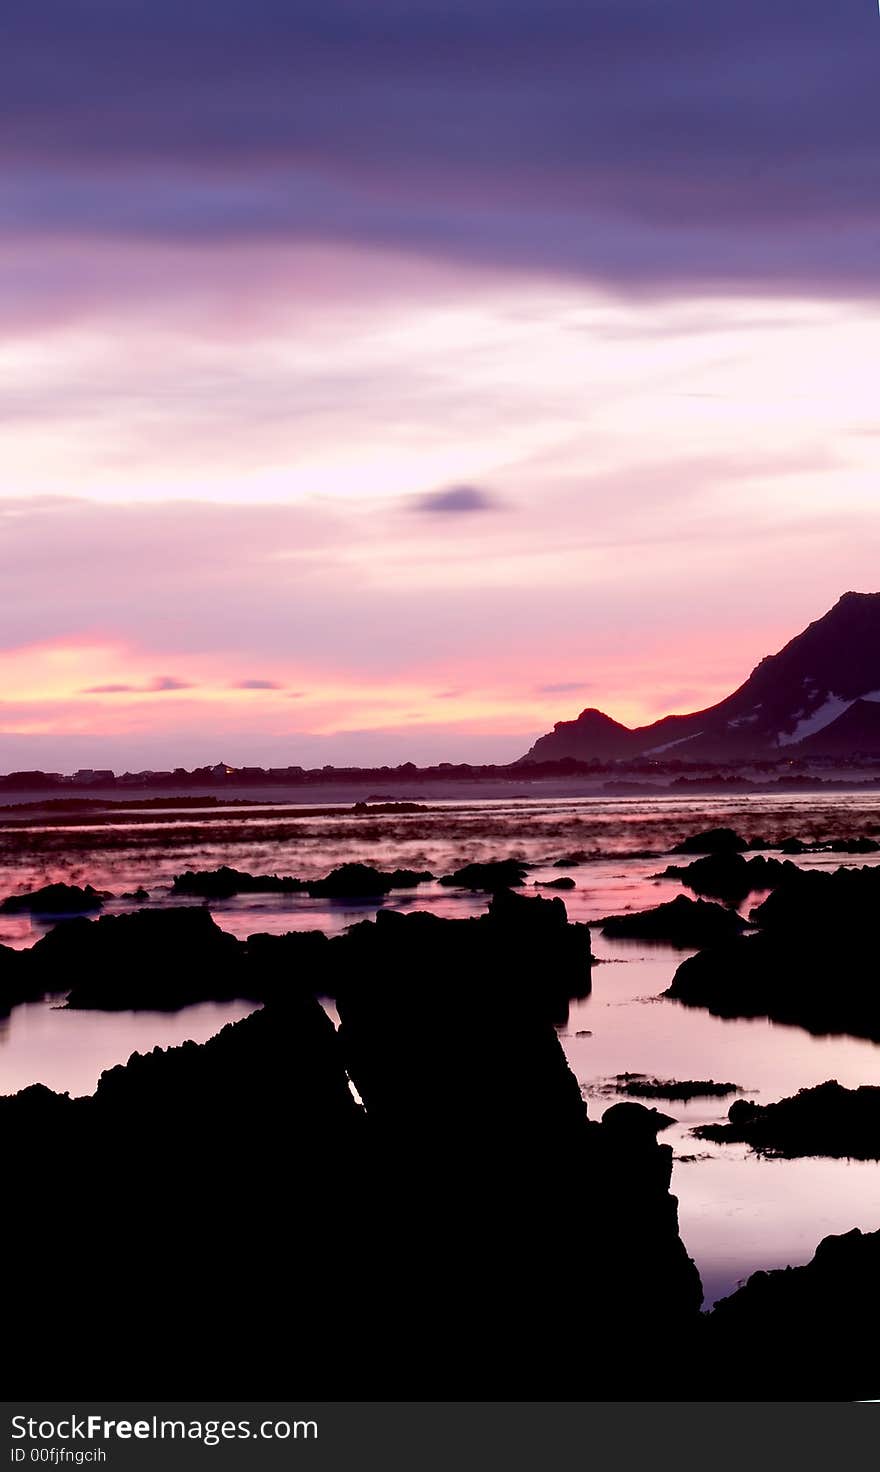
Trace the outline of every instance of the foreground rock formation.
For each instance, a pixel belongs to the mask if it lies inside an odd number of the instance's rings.
[[[607,937],[617,939],[633,939],[665,943],[682,948],[700,947],[726,940],[738,935],[746,928],[745,922],[733,911],[722,906],[701,900],[692,900],[685,896],[678,896],[674,900],[649,910],[608,917],[595,923]]]
[[[139,1056],[103,1075],[94,1097],[73,1100],[37,1086],[0,1102],[7,1177],[25,1186],[7,1217],[5,1317],[17,1349],[8,1393],[65,1386],[65,1393],[150,1396],[489,1397],[612,1395],[665,1381],[654,1356],[622,1372],[613,1355],[594,1360],[588,1345],[625,1341],[684,1347],[698,1328],[700,1280],[678,1237],[669,1148],[656,1143],[657,1115],[634,1104],[610,1110],[601,1124],[590,1119],[552,1023],[566,984],[546,977],[548,956],[558,968],[567,956],[589,986],[587,930],[567,925],[562,902],[499,894],[485,917],[445,922],[429,915],[384,913],[334,941],[307,939],[315,968],[332,963],[341,1028],[337,1034],[301,975],[261,1010],[206,1042]],[[247,964],[283,972],[284,949],[258,944]],[[577,1269],[577,1294],[558,1292],[559,1273]],[[77,1340],[53,1329],[61,1301]]]
[[[880,895],[880,868],[805,871],[789,864],[779,886],[750,915],[760,932],[715,945],[682,962],[666,995],[688,1005],[702,1006],[719,1016],[765,1016],[779,1022],[796,1024],[814,1033],[848,1033],[880,1041],[880,997],[868,959],[874,946],[876,905]]]
[[[728,1123],[698,1127],[694,1132],[698,1137],[719,1142],[735,1141],[748,1143],[757,1152],[790,1157],[813,1156],[880,1160],[880,1087],[865,1086],[849,1090],[833,1080],[811,1088],[801,1090],[795,1095],[763,1106],[748,1100],[738,1100],[728,1109]]]
[[[823,1239],[807,1265],[753,1274],[738,1292],[718,1303],[705,1321],[702,1349],[713,1369],[703,1380],[711,1397],[748,1400],[858,1400],[878,1396],[876,1360],[871,1350],[880,1306],[880,1232],[864,1234],[857,1230]]]

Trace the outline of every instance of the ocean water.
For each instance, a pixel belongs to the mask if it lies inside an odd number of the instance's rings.
[[[527,884],[569,873],[578,887],[562,895],[571,919],[590,922],[606,914],[649,907],[682,892],[676,883],[657,879],[671,845],[690,832],[723,823],[774,842],[789,834],[820,840],[880,831],[880,796],[848,794],[822,799],[813,794],[783,797],[587,799],[428,802],[419,813],[365,814],[288,805],[158,811],[64,816],[8,808],[0,819],[0,896],[60,879],[111,889],[117,894],[144,884],[154,905],[174,904],[167,891],[176,872],[226,863],[239,869],[314,877],[347,860],[429,869],[439,875],[469,860],[517,856],[535,865]],[[594,1118],[618,1098],[610,1081],[616,1073],[637,1072],[664,1079],[711,1078],[735,1082],[757,1101],[768,1101],[833,1077],[845,1085],[880,1084],[880,1047],[848,1037],[819,1037],[762,1020],[726,1021],[661,997],[686,952],[664,946],[606,940],[594,929],[592,995],[573,1005],[560,1038]],[[804,1262],[828,1233],[880,1227],[880,1166],[870,1162],[764,1159],[739,1146],[719,1146],[693,1139],[694,1126],[725,1118],[730,1098],[652,1103],[677,1121],[660,1136],[674,1149],[673,1190],[678,1198],[682,1237],[700,1269],[708,1304],[731,1290],[753,1270]],[[93,1091],[101,1071],[138,1051],[206,1037],[251,1010],[246,1004],[205,1004],[173,1013],[66,1012],[55,998],[17,1008],[0,1023],[0,1093],[11,1093],[35,1081],[79,1095]],[[335,903],[298,896],[249,896],[209,905],[217,923],[236,935],[318,928],[333,933],[376,913],[376,904]],[[429,884],[390,895],[385,907],[426,909],[454,917],[480,912],[487,898]],[[0,944],[29,946],[46,927],[24,916],[0,916]],[[821,866],[875,861],[824,855],[799,861]],[[555,868],[558,859],[579,850],[590,856],[575,866]],[[133,908],[131,901],[115,900],[108,911]]]

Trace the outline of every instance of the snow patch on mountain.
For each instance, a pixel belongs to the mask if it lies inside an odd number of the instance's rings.
[[[851,707],[859,699],[870,702],[880,702],[880,691],[873,691],[848,700],[832,694],[828,695],[824,702],[811,713],[800,718],[791,733],[779,732],[777,738],[777,745],[782,746],[792,745],[824,729]]]

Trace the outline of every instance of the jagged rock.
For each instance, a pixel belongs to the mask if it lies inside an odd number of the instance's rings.
[[[248,995],[242,962],[243,946],[216,925],[207,910],[200,908],[178,908],[166,910],[143,910],[91,920],[81,917],[63,921],[29,949],[29,963],[47,990],[70,990],[67,1005],[78,1008],[174,1010],[202,1000],[220,1000]]]
[[[212,898],[228,898],[241,893],[302,893],[308,888],[303,881],[289,876],[265,875],[253,875],[224,865],[215,870],[207,871],[188,871],[175,877],[171,893]]]
[[[576,889],[576,882],[572,879],[568,877],[561,877],[555,880],[545,881],[535,881],[533,885],[537,888],[550,889],[562,891],[568,891]]]
[[[300,996],[334,996],[336,988],[336,974],[331,939],[322,931],[294,931],[279,935],[260,933],[247,936],[245,956],[247,968],[246,989],[250,997],[279,1004]]]
[[[133,901],[143,904],[148,901],[150,897],[148,890],[140,885],[136,890],[123,892],[120,897],[121,899]]]
[[[866,949],[874,944],[876,902],[880,892],[880,869],[799,870],[792,864],[779,887],[751,912],[751,920],[762,927],[760,933],[710,947],[680,964],[666,995],[689,1005],[704,1006],[719,1016],[767,1016],[773,1020],[798,1025],[814,1033],[848,1033],[880,1041],[880,995],[865,964]]]
[[[567,922],[563,903],[500,892],[480,918],[448,922],[426,914],[381,913],[332,943],[350,957],[337,996],[344,1058],[379,1146],[376,1191],[394,1220],[406,1220],[407,1229],[392,1236],[375,1268],[383,1282],[399,1273],[419,1291],[385,1306],[388,1337],[428,1354],[424,1370],[443,1384],[486,1384],[485,1357],[490,1354],[493,1382],[511,1387],[575,1385],[581,1326],[557,1295],[547,1293],[547,1266],[577,1255],[584,1265],[592,1328],[602,1336],[622,1320],[648,1336],[661,1326],[674,1340],[696,1322],[700,1293],[697,1276],[678,1238],[674,1200],[668,1194],[672,1152],[657,1144],[654,1130],[591,1123],[552,1024],[547,981],[576,962],[586,977],[586,935]],[[456,1341],[456,1379],[442,1361],[450,1334]],[[424,1344],[426,1321],[437,1348]]]
[[[439,883],[445,886],[492,892],[503,889],[519,887],[524,883],[529,866],[523,862],[515,859],[507,859],[480,863],[476,862],[463,866],[449,875],[440,878]]]
[[[675,1119],[653,1108],[648,1108],[631,1100],[613,1105],[606,1109],[602,1117],[602,1125],[616,1133],[632,1139],[652,1139],[661,1131],[676,1123]]]
[[[746,923],[734,912],[719,905],[700,900],[692,900],[683,895],[673,900],[647,911],[608,917],[596,923],[608,938],[633,939],[662,942],[679,947],[696,947],[705,946],[741,933]]]
[[[29,1182],[5,1229],[4,1323],[15,1330],[15,1358],[5,1369],[5,1386],[98,1381],[113,1394],[133,1377],[169,1392],[214,1384],[225,1397],[242,1385],[255,1394],[268,1385],[279,1391],[291,1373],[314,1390],[334,1384],[356,1387],[360,1353],[350,1328],[375,1308],[363,1285],[369,1275],[353,1243],[360,1240],[370,1261],[371,1205],[356,1221],[352,1208],[368,1200],[364,1115],[351,1094],[332,1024],[314,999],[300,998],[294,1006],[257,1012],[206,1042],[150,1052],[104,1074],[93,1097],[71,1099],[38,1086],[0,1101],[0,1128],[8,1177]],[[58,1295],[58,1275],[45,1264],[62,1262],[65,1310],[78,1322],[75,1365],[63,1338],[45,1334]],[[279,1365],[275,1326],[280,1318],[298,1325]],[[124,1284],[137,1281],[136,1313]]]
[[[669,851],[674,854],[724,854],[742,852],[751,846],[746,839],[728,827],[719,827],[688,836]]]
[[[154,1050],[104,1074],[93,1097],[73,1100],[38,1088],[0,1102],[0,1123],[8,1178],[30,1183],[6,1227],[5,1254],[14,1266],[3,1307],[17,1339],[11,1394],[39,1374],[43,1385],[71,1384],[68,1345],[44,1332],[57,1300],[57,1277],[44,1269],[62,1247],[70,1265],[64,1305],[78,1324],[76,1377],[98,1381],[115,1396],[134,1374],[160,1393],[280,1395],[292,1374],[312,1399],[325,1392],[402,1395],[575,1394],[583,1385],[582,1320],[552,1287],[559,1261],[580,1260],[592,1329],[604,1340],[624,1323],[639,1340],[684,1349],[698,1322],[699,1279],[678,1237],[669,1148],[657,1144],[650,1111],[639,1110],[639,1121],[590,1122],[552,1024],[547,972],[563,990],[588,980],[589,931],[568,923],[563,902],[503,892],[480,917],[450,922],[431,915],[384,912],[335,939],[251,937],[244,950],[257,971],[302,945],[335,958],[341,1033],[299,987],[202,1045]],[[141,930],[119,918],[68,922],[78,944],[115,946],[114,965],[140,948]],[[280,1360],[273,1325],[295,1320],[297,1329]],[[120,1288],[135,1264],[138,1283],[138,1314]],[[592,1370],[591,1388],[607,1389],[618,1375]],[[381,1323],[365,1359],[360,1330]],[[213,923],[204,908],[191,913],[205,937]],[[169,1334],[186,1302],[186,1331]],[[59,1227],[58,1202],[77,1202]],[[349,1074],[366,1106],[354,1102]]]
[[[663,1080],[653,1079],[641,1074],[625,1073],[614,1076],[608,1083],[608,1090],[637,1097],[665,1099],[686,1102],[696,1098],[711,1097],[722,1097],[742,1091],[742,1086],[734,1083],[705,1080]]]
[[[793,873],[801,872],[790,862],[758,855],[747,861],[740,853],[708,855],[685,866],[670,866],[658,877],[676,879],[698,894],[722,900],[733,905],[738,905],[752,892],[773,888]]]
[[[386,873],[371,866],[358,863],[346,863],[335,869],[323,879],[307,883],[306,888],[309,896],[328,898],[371,898],[384,895],[395,889],[415,887],[434,878],[429,872],[400,869]]]
[[[754,1273],[736,1293],[720,1301],[706,1318],[703,1351],[713,1367],[713,1396],[722,1386],[727,1397],[739,1400],[851,1401],[873,1397],[877,1393],[875,1365],[865,1346],[873,1342],[880,1305],[880,1232],[864,1234],[858,1230],[824,1238],[810,1262],[803,1266]]]
[[[33,913],[51,917],[72,914],[83,914],[101,909],[105,901],[114,897],[106,891],[98,891],[89,884],[84,887],[62,883],[54,883],[35,891],[9,896],[0,905],[0,913]]]
[[[28,952],[0,945],[0,1018],[7,1016],[14,1006],[30,1001],[37,1000],[44,995],[45,989],[28,964]]]
[[[735,1141],[748,1143],[754,1150],[788,1157],[811,1156],[846,1157],[860,1159],[880,1159],[880,1087],[844,1088],[835,1080],[801,1090],[795,1095],[763,1106],[751,1101],[737,1100],[728,1111],[728,1124],[700,1126],[693,1132],[700,1137],[718,1142]]]

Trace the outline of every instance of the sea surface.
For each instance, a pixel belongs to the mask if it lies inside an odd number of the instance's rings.
[[[0,812],[0,897],[61,879],[122,893],[144,885],[154,906],[182,903],[168,895],[173,876],[187,868],[213,868],[223,863],[251,872],[317,877],[345,860],[428,870],[440,876],[468,861],[516,856],[534,865],[527,884],[568,874],[578,887],[561,895],[572,920],[591,922],[607,914],[646,908],[683,892],[677,883],[655,877],[667,865],[669,847],[689,833],[722,823],[775,843],[789,834],[815,840],[880,833],[880,795],[851,793],[822,797],[813,792],[802,796],[506,799],[441,802],[425,796],[418,811],[354,814],[350,803],[333,808],[284,803],[178,807],[85,812],[17,807]],[[593,1118],[618,1099],[612,1076],[630,1071],[658,1078],[730,1080],[762,1103],[834,1077],[843,1085],[880,1084],[880,1047],[849,1037],[820,1037],[762,1020],[724,1021],[662,997],[686,951],[634,942],[611,942],[593,929],[592,995],[572,1005],[561,1039]],[[765,1159],[740,1146],[724,1147],[693,1139],[693,1126],[725,1118],[730,1098],[651,1102],[676,1120],[660,1137],[674,1149],[673,1190],[678,1197],[681,1234],[702,1275],[707,1305],[734,1289],[752,1270],[806,1262],[823,1236],[853,1228],[880,1229],[880,1166],[870,1162]],[[0,1093],[12,1093],[36,1081],[73,1094],[92,1093],[101,1071],[139,1051],[207,1037],[252,1010],[247,1004],[201,1004],[175,1013],[66,1011],[58,997],[15,1008],[0,1024]],[[376,913],[376,904],[335,903],[296,895],[250,896],[208,904],[218,924],[241,938],[256,933],[318,928],[333,933]],[[385,908],[426,909],[451,917],[480,913],[488,898],[429,884],[390,895]],[[46,927],[26,916],[0,916],[0,944],[22,947],[33,943]],[[815,854],[797,861],[819,868],[876,861]],[[136,901],[108,902],[107,912],[136,908]],[[499,1056],[499,1080],[516,1088]],[[558,868],[559,861],[575,853],[582,860]]]

